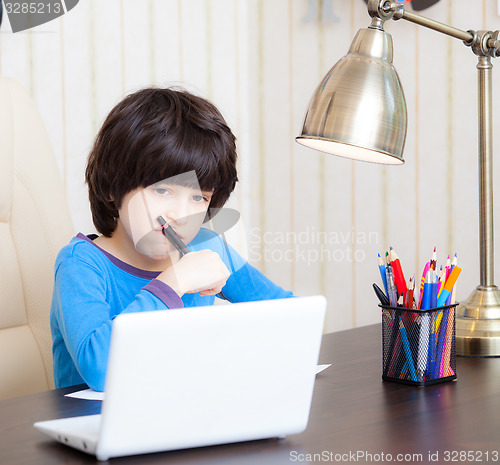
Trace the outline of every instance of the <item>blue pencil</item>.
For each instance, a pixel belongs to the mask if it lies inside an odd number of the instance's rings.
[[[404,348],[406,355],[406,359],[409,366],[411,378],[413,381],[417,381],[417,377],[414,363],[409,342],[407,336],[406,330],[401,319],[400,318],[399,326],[402,340]]]
[[[443,318],[440,326],[438,330],[439,334],[437,346],[437,353],[435,358],[435,362],[432,371],[432,375],[433,379],[437,379],[439,376],[440,364],[443,353],[444,342],[447,330],[447,325],[449,309],[445,308],[443,315]]]
[[[434,360],[435,338],[435,334],[431,331],[430,337],[429,340],[429,347],[427,357],[427,361],[426,374],[428,378],[428,379],[432,379],[432,376],[434,364]]]
[[[431,299],[429,308],[436,308],[437,304],[437,297],[438,285],[436,281],[436,277],[435,272],[432,273],[431,290],[430,299]]]
[[[388,291],[386,273],[386,269],[385,264],[384,264],[380,254],[378,252],[378,263],[379,269],[386,295],[388,296]]]

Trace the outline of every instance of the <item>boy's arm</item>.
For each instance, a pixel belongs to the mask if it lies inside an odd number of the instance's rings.
[[[250,264],[246,263],[241,268],[231,275],[223,289],[224,294],[231,303],[243,302],[261,300],[267,300],[294,297],[292,292],[284,289],[273,282],[262,273]]]
[[[112,324],[114,317],[121,313],[125,313],[183,307],[182,301],[176,293],[163,283],[154,280],[141,289],[132,302],[124,308],[112,308],[107,299],[106,281],[101,271],[86,263],[76,258],[68,258],[61,263],[56,271],[52,309],[53,313],[52,318],[56,319],[66,346],[78,371],[84,380],[92,389],[100,391],[104,390],[104,383],[107,364]]]
[[[219,237],[223,248],[223,260],[231,271],[231,275],[223,289],[224,295],[233,303],[260,300],[265,300],[294,297],[292,292],[284,289],[273,282],[257,269],[251,265],[244,259],[228,244],[223,239]]]

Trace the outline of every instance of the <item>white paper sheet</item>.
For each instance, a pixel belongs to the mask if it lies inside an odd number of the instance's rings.
[[[98,392],[91,389],[86,389],[84,390],[75,392],[68,394],[64,396],[75,398],[87,400],[95,400],[102,401],[104,398],[104,392]]]
[[[321,364],[323,365],[318,365],[316,368],[316,374],[320,373],[321,372],[331,366],[331,364]]]

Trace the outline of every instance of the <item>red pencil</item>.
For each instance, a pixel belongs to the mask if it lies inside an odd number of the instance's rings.
[[[390,247],[390,258],[394,273],[395,281],[398,293],[400,295],[406,296],[407,287],[400,261],[396,253],[392,247]]]

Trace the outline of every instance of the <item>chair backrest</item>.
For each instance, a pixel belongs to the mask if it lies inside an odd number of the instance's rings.
[[[53,387],[51,340],[49,316],[53,285],[53,270],[55,259],[60,248],[69,241],[74,232],[69,210],[51,146],[42,121],[33,101],[25,90],[15,80],[0,78],[0,399],[46,390]]]

